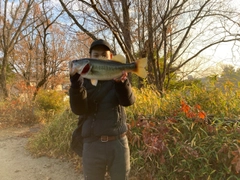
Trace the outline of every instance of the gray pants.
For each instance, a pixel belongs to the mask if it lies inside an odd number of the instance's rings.
[[[83,169],[85,180],[104,180],[105,175],[107,170],[111,178],[111,180],[127,180],[130,169],[130,153],[128,144],[128,140],[126,136],[123,137],[123,138],[112,141],[106,142],[101,142],[100,140],[89,143],[84,143],[83,150]]]

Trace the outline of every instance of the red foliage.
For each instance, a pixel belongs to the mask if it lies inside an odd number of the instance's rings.
[[[186,103],[186,102],[182,100],[181,103],[181,108],[182,112],[184,112],[187,118],[191,118],[196,120],[196,122],[204,122],[204,121],[206,118],[206,113],[202,110],[200,105],[197,104],[193,107],[192,107]]]
[[[156,156],[156,154],[159,158],[160,163],[164,163],[165,161],[163,153],[164,152],[167,150],[167,145],[165,141],[165,135],[167,135],[169,130],[166,124],[169,121],[159,121],[159,119],[140,117],[138,118],[137,125],[138,127],[142,127],[142,137],[145,147],[144,151],[142,153],[145,157],[152,156],[152,155]]]
[[[176,113],[171,117],[170,117],[163,119],[159,119],[151,117],[147,118],[143,116],[140,116],[137,121],[136,126],[142,128],[142,141],[145,145],[144,152],[142,152],[143,155],[147,157],[152,155],[160,157],[160,163],[164,163],[165,161],[163,154],[167,149],[167,140],[166,136],[169,136],[170,126],[172,124],[178,123],[177,117],[178,117],[182,115],[182,111],[186,117],[186,118],[191,119],[196,123],[204,123],[206,118],[206,113],[202,110],[200,105],[196,105],[192,107],[182,100],[181,103],[181,108],[173,113]],[[214,128],[213,130],[209,124],[210,127],[208,127],[209,131],[214,132]],[[134,138],[136,142],[140,140],[139,138]],[[188,151],[191,155],[193,152]],[[136,125],[132,124],[132,127]]]

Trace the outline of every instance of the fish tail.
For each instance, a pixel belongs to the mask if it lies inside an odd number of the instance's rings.
[[[135,64],[136,62],[136,70],[134,72],[135,74],[142,78],[146,78],[147,76],[147,72],[145,68],[147,65],[147,58],[143,58],[136,60]]]

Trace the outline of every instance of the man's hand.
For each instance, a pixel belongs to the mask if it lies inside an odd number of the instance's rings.
[[[127,79],[128,73],[125,71],[123,71],[122,74],[123,75],[119,78],[113,79],[117,82],[123,82]]]
[[[72,76],[70,76],[71,87],[73,88],[77,88],[76,89],[80,87],[82,85],[83,81],[83,79],[80,75],[80,74],[77,73]]]

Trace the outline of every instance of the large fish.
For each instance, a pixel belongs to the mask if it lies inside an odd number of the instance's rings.
[[[91,79],[92,84],[96,86],[99,79],[100,80],[109,80],[121,77],[123,71],[130,72],[132,72],[141,77],[144,78],[147,76],[147,70],[146,72],[145,68],[147,65],[147,59],[145,58],[139,59],[132,63],[126,64],[126,60],[123,56],[119,55],[115,55],[112,60],[87,58],[80,59],[78,60],[74,60],[69,63],[70,69],[70,75],[74,75],[76,73],[80,74],[83,78]]]

